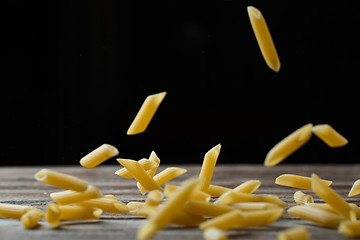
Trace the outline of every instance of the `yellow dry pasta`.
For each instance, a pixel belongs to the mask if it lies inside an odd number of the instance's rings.
[[[338,214],[338,211],[328,204],[326,203],[310,203],[306,205],[324,210],[333,213]],[[360,218],[360,209],[357,205],[353,203],[349,203],[349,205],[351,209],[356,216],[356,218]]]
[[[297,191],[295,192],[293,197],[295,202],[299,205],[303,205],[311,203],[313,203],[313,199],[311,195],[303,193],[302,191]]]
[[[234,203],[243,202],[268,202],[277,204],[277,200],[279,200],[277,196],[267,195],[260,195],[245,193],[235,192],[231,191],[224,194],[217,199],[214,203],[216,204],[220,204],[229,205]]]
[[[147,172],[150,177],[154,177],[154,175],[155,175],[159,165],[160,165],[160,160],[154,151],[152,151],[149,157],[149,160],[153,162],[157,163],[157,166],[148,170],[147,171]],[[146,192],[146,190],[138,181],[137,186],[139,190],[142,194],[143,196]],[[161,185],[160,183],[159,185]]]
[[[133,135],[141,133],[145,131],[150,122],[154,115],[164,98],[166,94],[166,92],[161,92],[161,93],[150,95],[146,98],[141,107],[135,118],[127,131],[127,135]]]
[[[111,198],[103,197],[99,197],[101,198],[95,198],[83,201],[78,202],[74,203],[79,206],[82,206],[96,208],[102,209],[104,212],[121,213],[128,213],[129,211],[128,207],[122,202]]]
[[[312,177],[312,190],[322,199],[336,210],[340,214],[349,220],[355,218],[355,214],[352,210],[348,203],[332,189],[326,184],[315,174],[313,172]]]
[[[259,46],[264,59],[269,68],[276,72],[280,71],[280,61],[269,30],[265,20],[261,12],[257,9],[255,7],[249,6],[247,9],[252,27],[256,37]]]
[[[203,231],[209,228],[214,227],[224,231],[227,230],[238,227],[240,224],[247,221],[247,219],[243,212],[239,210],[235,210],[228,212],[206,221],[200,224],[199,227]]]
[[[253,211],[247,211],[243,212],[244,215],[247,221],[243,221],[238,224],[238,227],[242,227],[261,226],[268,225],[277,220],[284,214],[284,210],[281,208],[275,208],[271,209]]]
[[[159,184],[155,182],[141,166],[137,161],[126,159],[117,159],[118,162],[129,171],[140,184],[148,191],[156,190],[163,191],[163,190]]]
[[[342,234],[346,236],[355,238],[356,237],[360,237],[360,221],[358,220],[356,221],[345,221],[340,224],[338,231]]]
[[[250,211],[265,210],[270,209],[279,208],[279,206],[275,204],[271,203],[263,202],[244,202],[240,203],[237,203],[230,205],[232,207],[238,209],[242,211]],[[218,205],[220,204],[215,204]]]
[[[21,216],[21,222],[23,226],[27,229],[31,229],[37,226],[40,219],[44,217],[44,213],[41,211],[37,209],[32,209],[28,211]]]
[[[310,234],[308,230],[306,228],[302,227],[293,227],[295,228],[290,228],[280,232],[277,239],[280,240],[309,240],[310,238]]]
[[[66,174],[51,170],[47,169],[43,169],[39,171],[34,175],[34,176],[37,181],[51,185],[55,187],[56,187],[69,190],[80,191],[84,191],[86,190],[88,186],[88,182],[82,179]]]
[[[219,144],[217,145],[211,149],[205,154],[201,169],[199,176],[199,178],[202,178],[203,180],[202,184],[200,189],[203,191],[209,187],[213,174],[214,170],[219,154],[220,154],[221,144]]]
[[[276,178],[275,183],[279,185],[297,188],[308,190],[312,190],[311,185],[311,179],[312,178],[303,176],[291,174],[283,174]],[[321,180],[327,185],[330,186],[332,183],[332,181],[325,180]]]
[[[326,124],[320,124],[315,126],[314,126],[312,130],[314,134],[327,144],[328,146],[333,147],[341,147],[347,144],[348,142],[348,140],[340,134],[333,128],[330,125]]]
[[[235,192],[248,193],[250,194],[254,192],[260,187],[261,183],[259,180],[249,180],[241,184],[232,190],[233,191]]]
[[[217,228],[213,227],[209,228],[204,231],[203,232],[203,236],[205,240],[227,240],[228,238],[224,231],[221,230]]]
[[[210,196],[214,197],[218,197],[227,192],[233,190],[230,188],[225,187],[221,186],[215,185],[210,184],[208,188],[204,190],[204,192],[209,194]]]
[[[140,209],[144,207],[144,202],[130,201],[132,202],[127,203],[127,205],[126,205],[129,210],[130,213],[136,212],[139,208]]]
[[[234,208],[230,206],[218,204],[214,204],[212,203],[199,200],[190,199],[185,205],[184,211],[191,214],[199,216],[216,217],[223,214],[234,210]]]
[[[198,190],[192,195],[191,199],[199,200],[208,202],[209,200],[210,202],[211,197],[210,195],[202,191]],[[171,197],[177,190],[181,188],[181,186],[174,185],[170,184],[166,184],[168,185],[165,185],[164,194],[166,197]]]
[[[356,195],[360,194],[360,179],[359,179],[355,181],[352,186],[348,194],[349,197],[352,197]]]
[[[338,227],[340,223],[346,219],[344,216],[337,214],[332,213],[327,211],[305,205],[300,205],[291,208],[286,211],[290,214],[296,217],[306,220],[314,222],[327,227]]]
[[[154,235],[160,230],[165,227],[167,223],[168,223],[183,209],[185,204],[192,196],[195,192],[199,190],[201,182],[201,179],[193,179],[185,182],[179,190],[174,193],[164,204],[157,208],[157,211],[150,215],[148,219],[145,223],[139,230],[137,235],[137,239],[140,240],[148,239]]]
[[[35,209],[34,207],[25,205],[20,205],[12,204],[0,203],[0,217],[16,219],[20,219],[22,215],[28,211]]]
[[[60,212],[60,220],[86,220],[99,219],[103,211],[101,209],[82,206],[62,205],[59,206]]]
[[[284,160],[286,158],[305,144],[311,138],[312,132],[312,126],[314,126],[310,123],[303,126],[292,133],[275,145],[268,153],[265,159],[264,165],[268,167],[274,166],[278,164]]]
[[[152,169],[157,169],[157,168],[159,165],[159,163],[153,161],[145,158],[142,159],[138,161],[138,162],[143,169],[147,171],[151,170]],[[122,168],[118,170],[114,173],[117,175],[125,178],[130,179],[134,178],[132,174],[125,168]]]
[[[60,224],[60,215],[61,211],[59,205],[58,205],[54,203],[49,203],[46,210],[45,218],[46,220],[50,225],[54,227],[58,227]]]
[[[160,191],[156,190],[154,190],[149,192],[144,204],[144,206],[157,206],[161,203],[164,198],[164,193]]]
[[[113,146],[109,144],[104,144],[89,153],[80,160],[80,164],[84,167],[90,169],[91,169],[99,165],[105,161],[119,154],[119,152],[116,147]]]
[[[88,200],[94,198],[102,197],[103,196],[101,192],[95,187],[91,185],[89,185],[87,189],[84,191],[80,192],[69,190],[59,192],[51,193],[50,196],[52,200],[61,205],[65,205],[82,201]]]

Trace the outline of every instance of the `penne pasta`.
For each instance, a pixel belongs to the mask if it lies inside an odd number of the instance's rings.
[[[50,225],[54,227],[58,227],[60,224],[60,215],[61,211],[59,205],[58,205],[54,203],[49,203],[46,210],[45,218],[46,220]]]
[[[249,6],[247,9],[252,27],[259,46],[264,59],[269,68],[276,72],[280,71],[280,61],[269,30],[265,20],[261,12],[257,9],[255,7]]]
[[[354,238],[356,237],[360,237],[360,221],[358,220],[356,221],[345,221],[340,224],[338,231],[342,234],[346,236]]]
[[[154,190],[149,192],[144,204],[144,206],[157,206],[161,203],[164,198],[164,193],[160,191],[156,190]]]
[[[59,192],[51,193],[50,196],[52,200],[61,205],[65,205],[82,201],[88,200],[94,198],[102,197],[103,196],[101,192],[95,187],[91,185],[90,184],[86,190],[86,191],[79,192],[70,190],[63,191]]]
[[[184,210],[184,211],[193,215],[201,216],[214,217],[224,214],[231,211],[235,210],[233,207],[225,205],[218,204],[214,204],[212,203],[199,200],[190,199],[185,205]]]
[[[203,231],[203,238],[206,240],[227,240],[228,238],[224,231],[223,231],[219,229],[214,227],[211,227]]]
[[[348,140],[340,134],[333,128],[330,125],[326,124],[321,124],[317,125],[312,128],[312,132],[329,146],[332,147],[341,147],[347,144],[348,142]]]
[[[312,132],[312,128],[313,124],[309,123],[298,129],[289,135],[274,146],[268,153],[265,159],[264,165],[268,167],[274,166],[278,164],[284,160],[286,158],[305,144],[311,137]]]
[[[75,205],[89,207],[94,208],[98,208],[104,211],[104,212],[121,213],[128,213],[129,211],[128,207],[122,202],[111,198],[103,197],[99,197],[101,198],[95,198],[83,201],[77,202],[76,201]]]
[[[39,171],[34,175],[34,176],[37,181],[44,183],[63,189],[78,191],[84,191],[86,190],[88,186],[88,182],[82,179],[66,174],[51,170],[47,169],[43,169]]]
[[[241,222],[236,226],[241,227],[262,226],[270,224],[275,221],[279,219],[284,213],[284,210],[281,208],[275,208],[271,209],[253,211],[249,211],[243,212],[244,215],[247,221],[243,221]]]
[[[241,184],[232,190],[232,191],[237,192],[244,193],[248,193],[250,194],[254,192],[260,187],[261,183],[259,180],[249,180]]]
[[[279,200],[277,196],[265,195],[260,195],[244,193],[230,191],[224,194],[220,197],[213,203],[218,204],[228,205],[240,202],[265,202],[276,203],[278,199]]]
[[[155,176],[157,170],[160,163],[160,160],[154,151],[152,151],[149,157],[149,160],[153,162],[157,163],[157,166],[148,170],[147,171],[147,172],[150,177],[154,177],[154,174]],[[143,196],[146,192],[146,190],[138,181],[137,186],[139,190],[142,194]],[[161,185],[160,183],[159,185]]]
[[[160,186],[160,185],[155,182],[152,177],[150,177],[137,161],[126,159],[117,159],[118,162],[129,171],[140,184],[148,191],[156,190],[163,191],[163,190]]]
[[[161,92],[161,93],[150,95],[146,98],[141,107],[135,118],[127,131],[127,135],[133,135],[141,133],[145,131],[154,115],[163,100],[166,95],[166,92]]]
[[[143,225],[141,227],[138,232],[137,237],[138,240],[142,240],[147,239],[153,236],[158,231],[165,227],[167,223],[168,223],[183,209],[185,204],[200,187],[201,181],[200,179],[193,179],[185,182],[164,204],[159,207],[157,211],[150,215],[147,222]]]
[[[308,230],[306,228],[302,227],[293,227],[295,228],[290,228],[280,232],[278,235],[278,240],[309,240],[310,238],[310,234]]]
[[[126,205],[129,210],[130,213],[136,212],[139,209],[143,208],[144,204],[144,202],[140,202],[132,201],[130,202]]]
[[[346,219],[344,216],[337,214],[332,213],[327,211],[305,205],[301,205],[290,208],[287,212],[292,215],[299,218],[317,223],[326,227],[338,227],[340,223]]]
[[[312,190],[322,199],[331,206],[340,214],[349,220],[354,218],[354,213],[348,203],[332,189],[320,179],[317,175],[313,173],[312,176]]]
[[[199,178],[202,178],[203,180],[202,184],[200,189],[203,191],[209,187],[213,174],[214,170],[219,154],[220,154],[221,144],[218,144],[207,152],[204,157],[203,163],[201,169],[199,176]]]
[[[227,192],[232,190],[231,188],[223,187],[224,186],[212,185],[210,184],[208,188],[204,190],[204,192],[209,194],[210,196],[214,197],[218,197]]]
[[[105,161],[119,154],[119,151],[113,146],[109,144],[103,144],[91,152],[86,155],[82,158],[81,157],[80,164],[84,167],[90,169],[91,169],[99,165]]]
[[[199,225],[199,228],[204,231],[205,230],[214,227],[224,231],[227,230],[238,227],[241,223],[247,222],[247,218],[244,214],[244,213],[239,210],[234,210],[229,212],[228,212],[211,219],[204,222]]]
[[[12,204],[0,203],[0,217],[6,218],[19,219],[20,219],[22,215],[31,210],[36,209],[35,207],[24,205],[20,205]]]
[[[192,196],[191,199],[203,201],[209,202],[211,198],[212,197],[208,194],[204,192],[199,190],[200,191],[196,191]],[[171,185],[173,184],[167,184],[165,187],[164,191],[164,195],[167,197],[171,197],[175,192],[181,188],[181,186]]]
[[[295,192],[293,197],[295,202],[299,205],[303,205],[311,203],[313,203],[313,199],[311,195],[306,194],[301,191],[297,191]]]
[[[263,202],[243,202],[241,203],[237,203],[230,205],[232,207],[236,209],[238,209],[244,212],[245,211],[250,211],[265,210],[279,208],[279,206],[275,204],[271,203]],[[218,205],[217,203],[216,205]]]
[[[312,178],[303,176],[291,174],[283,174],[276,178],[275,182],[276,184],[285,186],[303,189],[308,190],[312,190],[311,183],[311,179]],[[321,180],[327,185],[330,186],[332,183],[332,181],[325,180]]]
[[[326,203],[308,203],[307,205],[312,207],[327,211],[333,213],[338,214],[338,211],[328,204]],[[357,205],[353,203],[349,203],[351,210],[356,217],[356,218],[360,218],[360,209]]]
[[[151,170],[152,169],[157,169],[157,168],[159,165],[159,163],[153,161],[145,158],[142,159],[138,161],[138,162],[143,169],[147,171]],[[130,179],[134,178],[132,174],[125,168],[122,168],[118,170],[114,173],[117,175],[125,178]]]
[[[349,197],[352,197],[360,194],[360,179],[359,179],[355,181],[352,186],[348,194]]]
[[[86,220],[99,219],[103,211],[101,209],[82,206],[61,205],[60,205],[59,207],[60,211],[60,220]]]
[[[23,226],[27,229],[31,229],[37,226],[40,219],[44,217],[44,213],[41,211],[37,209],[32,209],[28,211],[21,216],[21,222]]]

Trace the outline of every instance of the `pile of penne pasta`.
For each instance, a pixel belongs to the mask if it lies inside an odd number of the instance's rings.
[[[263,195],[255,193],[262,183],[258,180],[251,179],[242,183],[233,189],[213,184],[211,182],[221,147],[219,143],[205,154],[199,175],[189,179],[179,186],[167,183],[171,180],[187,172],[185,168],[175,167],[169,167],[157,173],[160,160],[154,152],[148,157],[138,161],[120,158],[116,160],[124,167],[115,172],[118,176],[130,179],[135,179],[140,193],[147,196],[144,201],[124,203],[115,199],[114,195],[103,195],[99,189],[86,181],[77,177],[47,169],[43,169],[35,174],[35,180],[64,190],[50,194],[52,201],[46,207],[46,212],[31,206],[7,204],[0,203],[0,217],[20,219],[24,227],[28,229],[36,227],[41,219],[45,218],[46,222],[53,227],[61,226],[61,221],[99,219],[104,211],[121,214],[128,213],[144,217],[148,220],[138,229],[137,240],[149,239],[169,224],[184,226],[199,227],[203,232],[204,240],[223,240],[227,239],[226,231],[232,229],[268,225],[281,218],[286,212],[286,203],[274,195]],[[290,174],[283,174],[274,181],[279,185],[301,189],[295,192],[293,198],[296,205],[287,209],[288,214],[326,227],[337,228],[340,233],[350,237],[360,237],[360,208],[355,204],[348,203],[330,187],[332,181],[322,179],[314,173],[309,177]],[[331,147],[340,147],[345,145],[349,142],[332,127],[327,124],[316,125],[306,124],[282,140],[269,151],[265,159],[264,165],[268,167],[275,166],[283,161],[306,143],[314,134]],[[249,18],[261,51],[265,61],[270,68],[276,72],[280,71],[280,62],[269,31],[264,18],[259,10],[253,7],[248,7]],[[147,97],[127,132],[128,135],[138,134],[145,131],[147,127],[165,96],[167,92],[162,92]],[[108,144],[103,144],[82,158],[79,163],[86,168],[93,168],[120,153],[116,148]],[[278,240],[306,240],[310,238],[308,230],[304,227],[295,227],[279,232]],[[360,194],[360,179],[355,181],[348,195],[350,197]],[[320,203],[314,203],[312,196],[303,191],[311,191],[318,196]]]

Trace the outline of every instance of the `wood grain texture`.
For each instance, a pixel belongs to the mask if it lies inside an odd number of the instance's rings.
[[[278,196],[288,204],[287,208],[295,205],[292,194],[299,189],[275,185],[275,178],[284,173],[289,173],[310,176],[314,172],[322,178],[332,180],[333,182],[332,188],[340,194],[346,201],[360,205],[360,196],[349,198],[347,195],[353,182],[360,177],[360,165],[281,165],[271,168],[267,168],[261,165],[224,165],[218,164],[215,169],[212,184],[233,188],[246,180],[255,179],[261,180],[262,184],[256,193],[261,194],[273,194]],[[144,221],[143,217],[134,216],[130,214],[124,214],[104,213],[100,220],[63,222],[59,229],[52,229],[43,219],[38,228],[26,231],[18,220],[0,218],[0,239],[45,239],[49,240],[56,239],[136,239],[136,231]],[[51,200],[49,194],[61,190],[36,181],[33,175],[43,167],[0,167],[0,202],[4,203],[32,205],[44,210],[46,206]],[[136,180],[121,178],[113,173],[120,167],[107,165],[97,167],[93,169],[86,169],[79,166],[69,166],[65,167],[55,166],[47,166],[47,168],[76,176],[84,179],[96,186],[105,194],[113,194],[117,199],[126,203],[130,201],[144,201],[146,197],[141,195],[136,186]],[[324,228],[312,223],[295,218],[286,213],[281,219],[268,226],[239,229],[228,231],[230,239],[240,239],[245,240],[256,239],[277,239],[278,232],[289,227],[304,226],[310,231],[312,240],[320,239],[339,240],[348,238],[337,233],[336,229]],[[202,232],[197,228],[187,228],[170,225],[153,238],[157,240],[164,239],[202,239]],[[187,169],[187,173],[171,181],[172,184],[179,184],[185,179],[199,174],[201,165],[177,165]],[[310,191],[303,191],[311,194],[316,202],[322,201]],[[159,172],[169,166],[163,165],[159,167]]]

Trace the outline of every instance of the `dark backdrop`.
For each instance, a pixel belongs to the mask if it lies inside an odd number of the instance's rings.
[[[120,157],[135,159],[147,157],[153,149],[164,163],[201,163],[206,152],[218,143],[222,144],[219,163],[262,163],[268,150],[291,132],[309,122],[330,124],[350,141],[344,148],[332,149],[315,137],[288,159],[286,163],[359,163],[359,127],[358,86],[360,62],[359,57],[359,13],[352,1],[285,1],[211,0],[125,1],[107,0],[69,1],[44,1],[10,0],[1,2],[2,25],[1,30],[1,132],[0,165],[77,164],[80,158],[103,143],[110,143],[119,149]],[[259,8],[266,18],[282,64],[280,72],[275,74],[265,64],[251,28],[246,8],[249,4]],[[162,91],[168,93],[146,131],[139,135],[127,136],[126,132],[146,96]],[[109,163],[117,163],[113,158]]]

